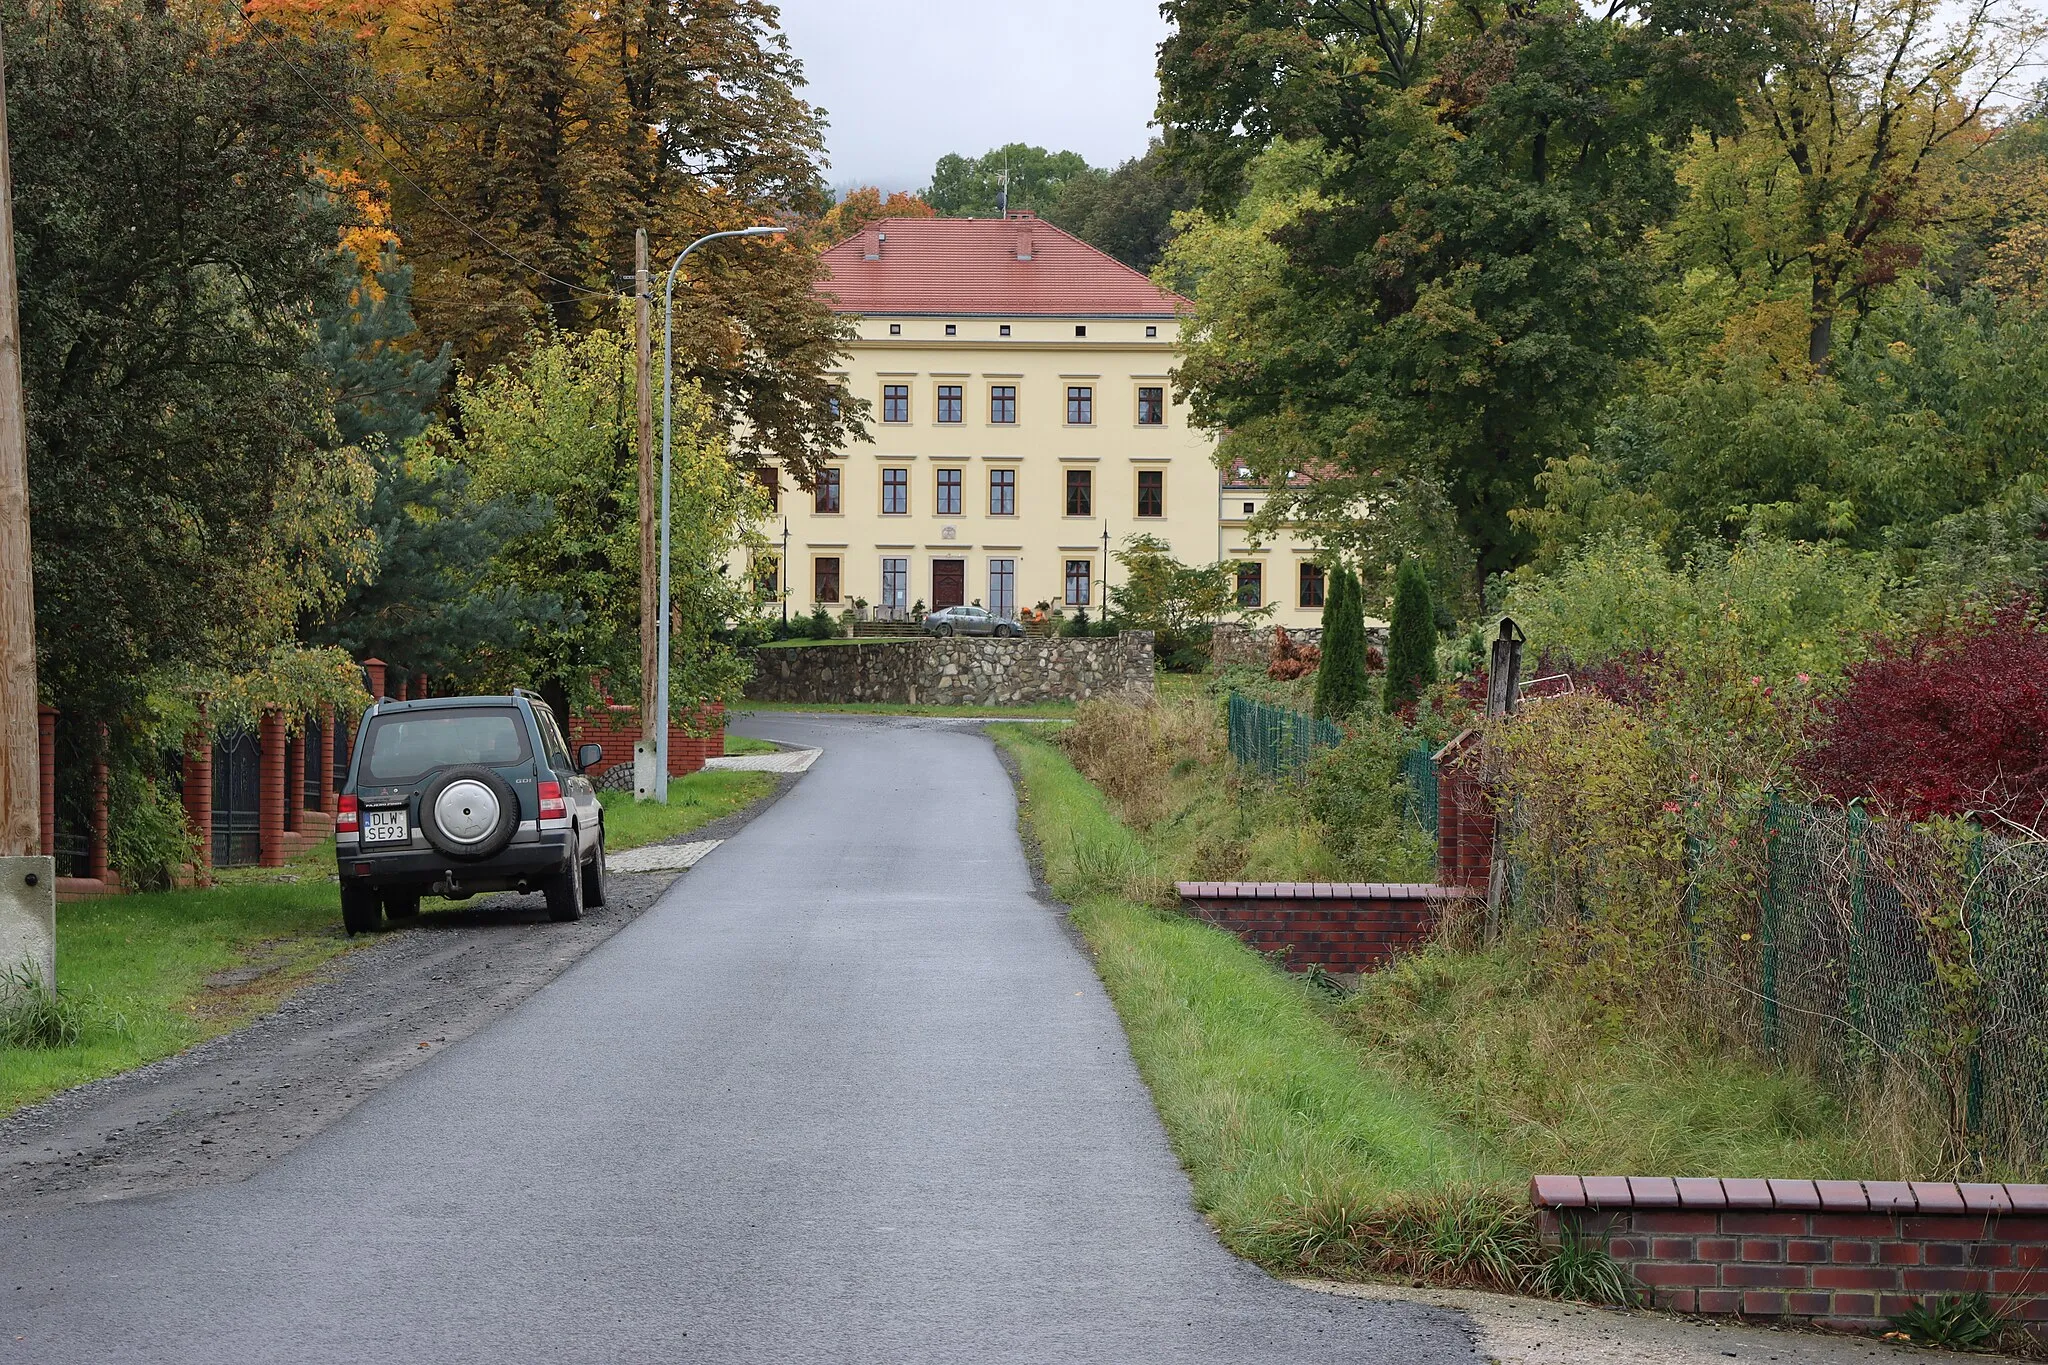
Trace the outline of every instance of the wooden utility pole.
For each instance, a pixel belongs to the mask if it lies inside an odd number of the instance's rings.
[[[38,706],[34,610],[18,296],[12,217],[12,186],[6,127],[4,54],[0,54],[0,858],[40,854]]]
[[[657,696],[660,603],[657,566],[658,514],[653,438],[651,299],[648,238],[645,229],[636,231],[635,317],[636,321],[636,382],[641,583],[640,637],[642,673],[641,700],[641,748],[651,751],[657,734],[656,725],[666,725],[666,700]],[[636,796],[644,798],[653,794],[643,789],[652,770],[642,774],[639,769],[647,765],[636,752]]]

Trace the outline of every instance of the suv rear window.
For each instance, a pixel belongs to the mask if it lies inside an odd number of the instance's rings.
[[[358,783],[366,785],[401,785],[411,783],[432,770],[449,766],[475,764],[500,768],[526,764],[532,755],[522,714],[514,707],[477,707],[379,715],[370,721]]]

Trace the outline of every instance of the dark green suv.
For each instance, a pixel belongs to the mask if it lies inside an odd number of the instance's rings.
[[[344,925],[351,935],[376,929],[382,916],[398,919],[416,915],[424,894],[460,900],[493,891],[543,892],[552,920],[578,920],[586,906],[603,906],[605,893],[605,842],[602,807],[584,770],[600,761],[600,746],[587,743],[573,761],[552,710],[535,694],[517,690],[509,697],[438,697],[410,702],[378,702],[364,716],[339,804],[336,845]]]

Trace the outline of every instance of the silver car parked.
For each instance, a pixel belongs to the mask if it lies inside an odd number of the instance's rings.
[[[998,615],[978,606],[954,606],[934,612],[927,616],[922,627],[925,633],[938,636],[965,635],[982,635],[1003,638],[1020,637],[1023,633],[1022,624],[1013,617]]]

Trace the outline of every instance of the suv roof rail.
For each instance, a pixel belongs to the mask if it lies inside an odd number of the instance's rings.
[[[510,689],[510,695],[517,697],[539,702],[546,706],[546,700],[538,691],[525,687],[515,686]]]

